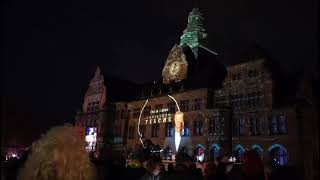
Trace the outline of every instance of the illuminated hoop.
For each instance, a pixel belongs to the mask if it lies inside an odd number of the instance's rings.
[[[137,127],[138,131],[139,139],[144,149],[147,148],[144,145],[142,138],[142,136],[140,130],[140,126],[141,118],[143,111],[149,100],[147,99],[145,103],[140,112],[138,122],[138,129]],[[180,110],[180,108],[176,100],[173,96],[169,95],[167,96],[170,97],[175,103],[178,110],[179,112]],[[152,153],[161,152],[164,150],[162,148],[161,150],[155,151],[153,151],[151,150]]]

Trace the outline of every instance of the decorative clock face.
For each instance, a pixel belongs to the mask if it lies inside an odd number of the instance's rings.
[[[175,75],[179,72],[180,68],[180,63],[178,62],[173,62],[170,66],[170,73],[171,75]]]

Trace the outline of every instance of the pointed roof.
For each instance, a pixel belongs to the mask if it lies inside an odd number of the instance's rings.
[[[200,12],[198,8],[193,8],[193,10],[189,13],[187,26],[185,30],[184,29],[183,34],[180,38],[180,45],[185,45],[189,46],[192,50],[196,58],[198,57],[198,48],[201,43],[207,37],[207,33],[205,28],[204,25],[204,19],[201,12]]]
[[[94,76],[91,80],[90,83],[93,83],[99,81],[104,81],[104,77],[101,71],[100,66],[97,66]]]

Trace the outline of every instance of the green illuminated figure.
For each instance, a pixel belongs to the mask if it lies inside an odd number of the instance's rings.
[[[198,8],[194,8],[189,14],[188,19],[188,23],[186,28],[183,32],[183,35],[179,38],[181,39],[180,44],[181,45],[187,44],[192,50],[196,58],[198,57],[198,48],[201,44],[202,40],[206,38],[207,36],[207,34],[203,24],[203,21],[204,19]]]

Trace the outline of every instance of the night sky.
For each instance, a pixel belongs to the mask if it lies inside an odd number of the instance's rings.
[[[36,138],[47,129],[55,125],[73,121],[76,111],[80,109],[85,91],[97,65],[102,65],[104,70],[121,78],[140,83],[160,79],[162,68],[169,51],[178,40],[186,26],[188,14],[194,6],[194,0],[177,0],[95,1],[64,0],[51,2],[40,0],[33,1],[11,0],[1,6],[3,48],[1,52],[2,102],[2,137],[6,145],[28,145]],[[304,1],[280,0],[199,0],[198,6],[203,13],[205,18],[210,41],[208,48],[219,53],[218,59],[225,64],[236,63],[241,57],[248,47],[255,44],[264,49],[273,60],[281,65],[285,71],[305,71],[315,66],[316,58],[316,12],[317,6],[314,0]]]

